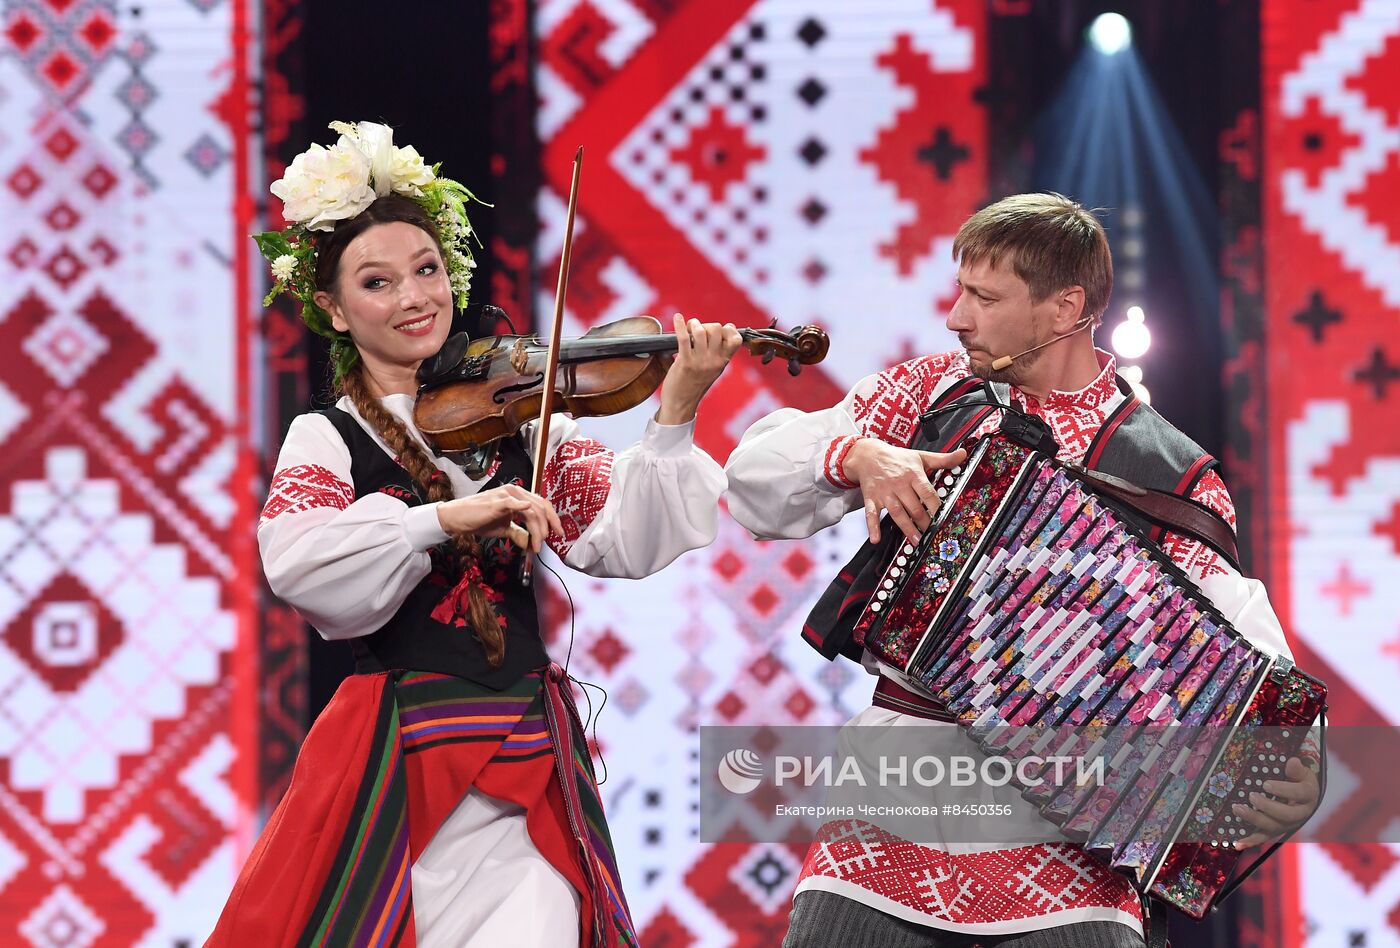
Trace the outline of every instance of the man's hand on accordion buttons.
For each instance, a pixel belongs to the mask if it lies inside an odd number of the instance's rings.
[[[1236,848],[1243,849],[1255,846],[1290,833],[1304,824],[1317,808],[1320,801],[1320,790],[1316,773],[1296,757],[1289,759],[1285,767],[1285,779],[1276,779],[1263,782],[1263,791],[1279,800],[1272,800],[1263,793],[1252,793],[1248,796],[1253,807],[1240,804],[1233,805],[1233,810],[1238,817],[1256,827],[1258,831],[1236,843]]]
[[[864,499],[866,517],[871,543],[880,541],[880,512],[886,509],[895,523],[911,541],[917,541],[939,508],[940,500],[927,476],[934,471],[955,466],[965,462],[967,455],[963,449],[945,454],[897,447],[872,438],[861,438],[851,447],[841,466],[847,479],[857,484]]]

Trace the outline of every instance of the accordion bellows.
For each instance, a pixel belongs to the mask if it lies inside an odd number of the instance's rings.
[[[1181,570],[1067,467],[997,432],[978,440],[963,469],[939,473],[935,485],[944,503],[919,543],[900,545],[855,628],[857,638],[882,661],[904,672],[944,704],[979,747],[1014,764],[1051,754],[1104,760],[1103,780],[1077,785],[1070,770],[1061,784],[1047,766],[1021,792],[1070,839],[1127,876],[1134,886],[1199,919],[1257,855],[1234,850],[1232,843],[1252,831],[1230,810],[1296,753],[1325,702],[1325,685],[1246,642]]]

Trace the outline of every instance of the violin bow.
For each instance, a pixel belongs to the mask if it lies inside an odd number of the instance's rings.
[[[537,424],[531,491],[537,494],[541,493],[548,448],[551,416],[550,405],[554,392],[558,366],[564,305],[570,266],[573,233],[579,187],[583,148],[579,146],[574,159],[562,251],[555,298],[553,322],[544,375],[540,414]],[[522,585],[529,586],[532,580],[534,557],[527,547],[521,566],[520,578]]]

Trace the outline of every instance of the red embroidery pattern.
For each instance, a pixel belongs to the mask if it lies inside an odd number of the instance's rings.
[[[555,507],[565,532],[563,539],[552,541],[551,545],[561,557],[567,555],[572,544],[591,523],[605,504],[611,485],[611,472],[615,456],[609,448],[596,440],[577,437],[560,445],[545,466],[543,493]]]
[[[945,378],[961,355],[964,369],[958,377],[966,375],[966,353],[959,351],[923,357],[899,364],[874,376],[852,393],[852,411],[860,437],[875,437],[888,443],[906,446],[912,442],[919,415],[929,407],[938,384]]]
[[[1049,393],[1044,403],[1046,409],[1054,411],[1066,409],[1080,411],[1095,409],[1103,409],[1106,415],[1108,403],[1115,402],[1121,394],[1116,383],[1116,363],[1111,356],[1106,356],[1100,352],[1098,356],[1100,361],[1101,371],[1091,384],[1081,391],[1072,393],[1053,391]]]
[[[1232,570],[1219,555],[1198,541],[1186,538],[1176,534],[1169,533],[1164,536],[1161,547],[1182,569],[1198,581],[1210,576],[1226,574]],[[1232,499],[1217,471],[1211,470],[1201,477],[1190,496],[1222,516],[1232,528],[1236,527],[1236,515]]]
[[[1029,400],[1013,387],[1010,398],[1017,407],[1046,421],[1060,447],[1057,458],[1064,463],[1082,463],[1092,442],[1108,416],[1117,405],[1117,400],[1095,407],[1082,409],[1066,407],[1055,410],[1044,404]],[[994,413],[979,426],[975,433],[980,435],[995,430],[1000,423],[999,414]]]
[[[968,925],[998,923],[1043,916],[1072,909],[1115,908],[1141,921],[1138,899],[1126,880],[1107,869],[1073,845],[1056,843],[959,855],[907,841],[861,820],[845,820],[825,823],[809,850],[798,883],[817,876],[839,879],[877,893],[937,921]]]
[[[1082,463],[1094,438],[1108,417],[1121,403],[1124,397],[1117,387],[1115,380],[1116,365],[1112,358],[1101,356],[1101,372],[1084,390],[1072,393],[1052,391],[1043,402],[1032,399],[1013,386],[1010,391],[1010,399],[1017,407],[1046,421],[1060,447],[1058,459],[1066,463]],[[995,412],[977,430],[976,434],[983,434],[995,429],[1001,420]]]
[[[824,472],[827,479],[832,485],[843,490],[851,489],[857,486],[855,482],[849,481],[844,472],[844,462],[847,455],[858,439],[852,436],[845,436],[832,440],[825,455],[824,462]]]
[[[356,499],[353,488],[326,468],[316,465],[298,465],[277,471],[269,488],[269,495],[259,519],[259,525],[281,515],[319,508],[345,509]]]
[[[933,402],[933,394],[944,381],[966,378],[972,374],[967,354],[963,349],[905,362],[877,375],[853,393],[852,406],[860,436],[877,437],[891,444],[906,445],[911,444],[919,416]],[[1010,398],[1017,407],[1046,420],[1061,447],[1059,458],[1068,463],[1081,463],[1092,441],[1105,420],[1123,399],[1115,380],[1116,367],[1113,358],[1100,355],[1102,370],[1090,385],[1077,393],[1051,392],[1043,403],[1028,397],[1012,386]],[[838,466],[832,464],[834,453],[844,450],[834,442],[828,452],[826,470],[828,479],[838,486],[847,486]],[[995,429],[1000,422],[999,414],[992,412],[975,433],[982,434]]]

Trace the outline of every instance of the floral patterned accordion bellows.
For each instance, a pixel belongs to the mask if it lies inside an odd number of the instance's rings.
[[[900,545],[855,629],[872,653],[928,689],[984,751],[1008,760],[1021,793],[1068,838],[1125,875],[1137,889],[1199,919],[1258,858],[1258,850],[1239,852],[1232,844],[1252,831],[1231,810],[1299,753],[1313,721],[1325,710],[1326,685],[1248,643],[1184,574],[1077,471],[998,432],[975,441],[964,468],[937,475],[943,506],[919,542]],[[1076,767],[1051,768],[1046,761],[1056,758],[1101,762],[1093,781]]]

